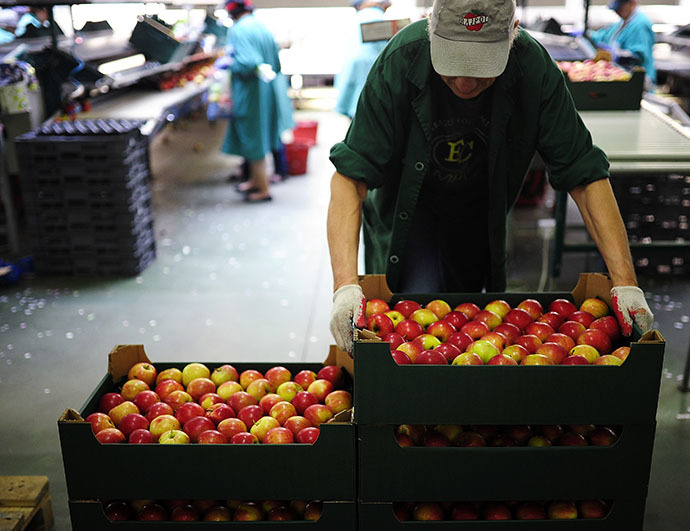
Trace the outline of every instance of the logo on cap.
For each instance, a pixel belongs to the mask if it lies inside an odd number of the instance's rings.
[[[479,31],[483,28],[484,24],[489,22],[489,17],[481,13],[477,13],[469,12],[463,16],[460,20],[460,24],[470,31]]]

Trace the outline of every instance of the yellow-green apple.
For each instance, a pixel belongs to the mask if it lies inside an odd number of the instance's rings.
[[[187,384],[186,391],[192,397],[194,401],[198,401],[204,394],[216,392],[216,384],[209,378],[197,378],[192,380]]]
[[[545,323],[536,322],[532,322],[525,328],[524,333],[526,335],[533,335],[539,338],[543,343],[546,339],[548,337],[555,332],[553,328],[549,325]]]
[[[123,385],[120,393],[127,402],[127,400],[132,401],[136,396],[136,395],[143,391],[150,390],[149,386],[143,380],[135,379],[131,379],[126,381]]]
[[[474,341],[474,339],[466,333],[462,331],[458,331],[451,335],[448,339],[446,343],[454,345],[462,352],[464,352],[468,345]]]
[[[395,326],[392,320],[385,314],[375,314],[367,318],[367,329],[373,332],[380,337],[382,337],[394,331],[395,330]]]
[[[182,371],[177,368],[169,368],[165,369],[158,373],[154,384],[158,385],[161,381],[169,379],[174,380],[181,384],[182,384]]]
[[[180,383],[175,380],[169,379],[167,380],[163,380],[157,384],[155,390],[156,394],[160,397],[164,402],[168,395],[174,391],[184,391],[184,386]]]
[[[290,403],[291,402],[282,401],[277,403],[271,408],[269,412],[269,416],[275,418],[279,423],[282,426],[288,418],[298,415],[295,406]]]
[[[405,318],[403,314],[398,311],[394,310],[391,310],[383,313],[393,322],[395,328],[401,321],[405,320]]]
[[[483,340],[489,341],[501,351],[505,347],[506,343],[506,337],[499,333],[494,330],[481,338]]]
[[[126,502],[110,502],[105,506],[104,512],[109,521],[124,521],[133,519],[131,510],[129,506]]]
[[[333,391],[335,386],[330,381],[323,379],[317,379],[308,386],[307,391],[313,395],[321,402],[323,402],[325,398],[329,393]]]
[[[172,407],[175,412],[184,403],[193,401],[193,398],[185,391],[176,390],[167,395],[164,401]]]
[[[365,313],[365,317],[369,317],[376,314],[381,314],[390,310],[390,307],[387,302],[379,298],[375,298],[373,299],[367,300],[366,304]]]
[[[237,433],[231,437],[230,442],[232,444],[259,444],[258,438],[254,435],[248,432],[241,432]]]
[[[444,320],[439,320],[429,325],[426,329],[426,333],[434,336],[442,342],[445,342],[452,334],[456,332],[456,328],[451,324]]]
[[[432,311],[439,319],[441,319],[452,310],[449,304],[445,300],[439,299],[435,299],[426,304],[425,308]]]
[[[485,322],[491,331],[503,322],[500,316],[488,310],[482,310],[474,317],[473,321]]]
[[[451,365],[485,365],[481,358],[478,354],[471,352],[465,352],[457,356],[453,361]]]
[[[270,411],[273,406],[277,403],[283,401],[282,397],[275,393],[269,393],[260,399],[258,405],[262,407],[263,412],[267,415]]]
[[[620,341],[621,336],[620,327],[616,318],[612,315],[608,315],[595,320],[590,324],[589,328],[594,329],[598,329],[603,331],[607,333],[614,344]]]
[[[501,502],[488,502],[483,508],[483,518],[486,520],[512,520],[512,513],[509,507],[505,503]]]
[[[601,356],[602,355],[609,354],[612,349],[611,341],[607,333],[598,329],[588,329],[578,336],[576,343],[579,345],[585,344],[590,345],[597,349]]]
[[[484,364],[488,363],[490,359],[500,353],[499,349],[491,342],[483,339],[475,341],[467,347],[466,352],[473,353],[477,354],[482,360]]]
[[[382,337],[382,340],[389,343],[391,350],[395,350],[399,345],[406,341],[399,333],[393,332]]]
[[[155,441],[165,432],[172,430],[180,429],[181,426],[178,420],[172,415],[162,415],[157,417],[150,422],[149,429]]]
[[[319,403],[319,399],[314,395],[307,391],[300,391],[294,396],[290,402],[295,408],[297,412],[297,414],[302,415],[305,409],[311,405]]]
[[[140,362],[133,365],[128,372],[128,379],[138,379],[143,381],[150,387],[154,386],[156,381],[157,371],[155,367],[151,363],[145,362]]]
[[[486,365],[518,365],[517,361],[511,357],[503,354],[499,354],[492,357]]]
[[[540,354],[545,355],[550,358],[555,365],[559,364],[568,356],[568,352],[564,347],[557,343],[544,343],[536,350],[535,354]]]
[[[510,357],[519,364],[529,353],[526,348],[518,344],[511,344],[504,348],[501,355]]]
[[[543,313],[543,307],[540,302],[535,299],[525,299],[518,304],[517,308],[527,311],[530,315],[535,321],[541,317]]]
[[[619,366],[623,364],[623,360],[618,357],[611,354],[607,354],[601,356],[594,361],[594,365],[610,365]]]
[[[195,417],[189,420],[182,426],[182,430],[189,436],[191,442],[196,443],[201,432],[208,430],[215,430],[215,425],[211,419],[202,416],[200,417]]]
[[[220,432],[216,430],[205,430],[198,435],[197,439],[197,443],[202,444],[227,444],[228,440],[227,436]]]
[[[557,343],[564,348],[569,352],[576,344],[574,340],[571,337],[561,333],[555,332],[546,338],[545,343]]]
[[[251,382],[260,379],[264,378],[263,374],[257,370],[249,369],[242,372],[239,377],[239,382],[246,391]]]
[[[591,314],[585,311],[578,310],[578,311],[572,313],[568,318],[569,321],[573,321],[582,323],[587,329],[595,319]]]
[[[437,315],[434,312],[427,308],[421,308],[416,310],[410,314],[409,318],[417,322],[424,328],[431,324],[439,319]]]
[[[521,365],[533,365],[531,366],[540,365],[554,365],[553,361],[547,356],[540,354],[531,354],[522,359]]]
[[[343,371],[340,366],[334,365],[326,365],[319,370],[317,374],[317,379],[323,379],[331,382],[336,390],[344,384],[344,379],[345,379]]]
[[[503,319],[503,322],[514,325],[520,330],[524,330],[529,324],[533,322],[533,318],[531,317],[530,313],[523,309],[518,308],[514,308],[507,313]]]
[[[304,417],[311,422],[314,427],[320,427],[321,424],[330,420],[333,416],[333,414],[329,408],[324,404],[315,404],[306,408],[303,414]]]
[[[459,305],[454,308],[455,311],[459,311],[467,316],[470,321],[475,317],[475,315],[481,311],[480,307],[473,303],[467,302]]]
[[[412,514],[412,519],[416,521],[440,521],[444,520],[444,512],[440,504],[431,502],[423,502],[415,505]]]
[[[623,361],[625,361],[629,355],[630,351],[630,347],[626,346],[622,346],[614,350],[614,351],[610,354],[619,358]]]
[[[223,419],[217,426],[216,429],[230,439],[237,433],[247,432],[246,425],[240,419],[234,418]]]
[[[562,446],[587,446],[588,443],[584,435],[581,434],[574,431],[566,431],[558,440],[558,444]]]
[[[412,342],[421,348],[421,350],[431,350],[435,348],[441,344],[441,341],[436,337],[430,334],[425,334],[420,335],[415,338]]]
[[[199,398],[198,402],[205,410],[209,409],[212,405],[216,404],[225,403],[222,397],[216,393],[206,393]]]
[[[608,505],[602,500],[584,500],[579,502],[579,516],[584,519],[601,519],[605,518],[609,511]]]
[[[296,512],[292,508],[283,506],[273,508],[267,512],[267,520],[272,521],[292,521],[298,519]]]
[[[468,502],[458,502],[453,505],[451,512],[451,520],[455,521],[459,521],[478,520],[480,515],[476,505]]]
[[[213,421],[216,426],[223,420],[235,417],[235,411],[228,405],[224,403],[217,403],[219,404],[214,404],[207,409],[205,413],[206,417]]]
[[[405,341],[410,341],[414,339],[418,336],[424,333],[424,329],[421,324],[411,319],[405,319],[398,324],[395,329],[396,333],[402,336]]]
[[[594,347],[590,345],[582,344],[581,345],[577,345],[570,350],[569,356],[581,356],[585,357],[590,364],[594,363],[596,359],[600,357],[599,351]]]
[[[576,504],[572,501],[553,501],[549,503],[547,511],[548,517],[550,520],[577,519],[578,513]]]
[[[400,345],[396,350],[400,351],[406,354],[410,359],[412,363],[414,363],[418,354],[425,350],[421,346],[413,342],[407,342]]]
[[[219,385],[216,391],[217,394],[227,402],[232,395],[236,393],[244,390],[240,383],[235,381],[228,381]]]
[[[126,437],[119,429],[115,428],[104,428],[95,434],[96,439],[103,444],[122,443],[126,442]]]
[[[261,378],[251,382],[246,389],[246,392],[251,395],[255,398],[257,402],[266,395],[275,391],[275,389],[266,378]]]
[[[590,363],[586,357],[582,355],[569,355],[561,362],[561,365],[589,365]]]
[[[617,435],[611,428],[603,426],[599,426],[587,433],[587,437],[592,445],[599,446],[610,446],[614,444],[617,439]]]
[[[554,330],[558,330],[559,327],[566,321],[565,317],[555,312],[547,312],[540,317],[537,321],[540,322],[544,322],[550,325]]]
[[[290,370],[285,367],[281,366],[274,366],[266,371],[265,378],[271,385],[275,389],[281,384],[288,381],[292,381],[292,374]]]
[[[547,447],[552,445],[551,441],[543,435],[535,435],[529,438],[527,442],[527,446],[534,447]]]
[[[539,502],[527,501],[529,502],[523,502],[519,504],[515,511],[515,516],[517,520],[543,520],[547,517],[545,508],[543,503]]]
[[[294,442],[294,436],[292,432],[288,429],[283,427],[275,427],[268,431],[265,435],[262,442],[265,444],[290,444]]]
[[[195,507],[190,504],[186,504],[174,507],[170,514],[170,521],[198,521],[200,516],[198,511]]]
[[[148,410],[145,415],[150,422],[155,418],[161,415],[174,415],[174,411],[171,406],[163,402],[159,402],[152,405]]]
[[[581,323],[573,321],[566,321],[561,325],[559,327],[557,332],[567,335],[577,342],[578,337],[586,330],[586,327]]]
[[[207,366],[201,363],[194,362],[188,364],[183,367],[182,372],[182,383],[185,387],[193,380],[197,378],[210,378],[211,373]]]
[[[203,521],[232,521],[232,511],[227,507],[217,505],[210,508],[204,512],[203,517]]]
[[[566,318],[578,309],[573,302],[562,298],[560,298],[555,300],[549,305],[548,310],[550,312],[552,311],[557,313]]]
[[[296,436],[302,429],[307,428],[312,426],[311,422],[303,416],[296,415],[287,419],[282,426],[288,429]]]
[[[527,350],[529,354],[534,354],[539,347],[543,343],[537,336],[531,335],[522,335],[515,339],[513,343],[519,345],[523,347]]]
[[[501,299],[497,299],[488,303],[483,309],[489,311],[499,316],[502,320],[511,309],[510,304],[506,301]]]
[[[111,418],[107,414],[100,412],[96,412],[87,416],[85,420],[91,424],[93,433],[96,434],[100,431],[107,428],[116,428]]]
[[[139,409],[141,413],[145,414],[149,410],[152,405],[161,401],[159,396],[155,392],[151,390],[146,390],[137,394],[133,400],[132,400]]]
[[[470,336],[474,340],[476,340],[487,334],[491,331],[488,325],[481,321],[470,321],[461,327],[460,331],[465,333]]]
[[[446,436],[451,443],[455,443],[463,432],[462,426],[453,424],[439,424],[434,426],[434,430]]]
[[[454,310],[444,315],[443,320],[448,322],[454,326],[458,330],[466,323],[470,320],[464,313]]]
[[[248,405],[243,408],[237,412],[237,418],[243,421],[246,426],[250,429],[259,419],[265,416],[261,407],[257,405]]]
[[[168,516],[167,512],[161,505],[154,503],[144,506],[137,514],[136,520],[145,521],[163,521],[167,520]]]
[[[118,429],[126,436],[124,437],[129,437],[132,432],[137,429],[148,429],[149,425],[149,421],[142,415],[138,413],[129,413],[123,417],[119,424]]]
[[[108,415],[111,419],[115,425],[117,427],[125,415],[132,413],[140,413],[140,411],[136,405],[130,401],[126,401],[112,408],[108,413]]]
[[[239,391],[230,396],[230,397],[227,401],[228,405],[232,407],[235,412],[238,412],[246,406],[255,405],[259,404],[256,398],[245,391]]]
[[[436,365],[447,365],[448,363],[447,359],[440,353],[433,350],[425,350],[418,355],[415,361],[415,364]]]
[[[456,446],[463,447],[486,447],[486,441],[483,435],[474,431],[468,431],[462,433],[456,442]]]
[[[321,430],[317,427],[311,426],[303,429],[299,431],[297,435],[295,436],[296,442],[304,444],[314,444],[318,438]]]
[[[352,396],[347,390],[335,390],[327,395],[324,400],[325,405],[332,411],[334,415],[342,411],[349,410],[352,406]]]
[[[101,396],[99,400],[98,409],[99,412],[106,413],[116,406],[119,405],[125,401],[124,397],[120,393],[114,392],[108,392]]]
[[[251,426],[250,431],[251,434],[255,435],[260,442],[263,442],[265,435],[272,429],[280,426],[279,421],[274,418],[270,416],[265,416],[260,418]]]
[[[407,320],[413,311],[421,308],[421,304],[416,301],[408,300],[401,300],[394,305],[393,309],[400,312]]]
[[[215,368],[211,374],[210,379],[215,383],[217,387],[224,383],[229,381],[233,381],[237,382],[239,379],[239,374],[237,370],[232,365],[228,364],[224,364],[216,368]]]
[[[595,298],[588,298],[583,301],[579,309],[593,315],[595,319],[603,317],[609,314],[609,308],[606,302],[598,298],[594,297]]]
[[[155,442],[152,435],[148,429],[136,429],[130,434],[128,438],[128,442],[132,444],[149,444]]]
[[[426,425],[406,424],[400,424],[395,430],[396,434],[401,434],[406,435],[411,438],[411,439],[415,445],[421,445],[423,435],[426,431]]]
[[[302,370],[297,373],[294,378],[293,381],[301,387],[301,390],[307,389],[310,384],[317,379],[315,372],[310,370]]]
[[[447,342],[443,343],[434,349],[434,351],[444,356],[448,364],[452,362],[455,358],[463,352],[457,347],[453,344]]]

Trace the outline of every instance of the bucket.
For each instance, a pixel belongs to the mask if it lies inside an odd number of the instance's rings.
[[[316,139],[318,124],[316,121],[300,121],[296,123],[296,127],[293,129],[294,141],[312,146],[316,144]]]
[[[295,141],[290,144],[285,144],[285,152],[289,175],[304,175],[307,171],[307,161],[310,145],[306,143],[298,141]]]

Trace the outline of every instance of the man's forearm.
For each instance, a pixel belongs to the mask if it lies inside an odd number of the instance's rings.
[[[636,286],[637,282],[629,247],[627,235],[610,183],[608,179],[602,179],[575,189],[570,192],[582,215],[586,228],[597,246],[606,264],[614,286]]]
[[[328,210],[327,225],[327,233],[334,283],[334,291],[345,284],[357,284],[357,266],[359,239],[362,220],[362,204],[367,191],[364,184],[353,180],[336,172],[333,176],[331,182],[331,196]]]

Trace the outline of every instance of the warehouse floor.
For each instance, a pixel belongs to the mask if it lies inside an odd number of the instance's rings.
[[[107,353],[117,344],[143,344],[152,361],[322,361],[332,340],[328,328],[331,297],[331,277],[325,233],[325,220],[332,169],[327,157],[330,146],[343,136],[348,121],[327,111],[299,111],[296,119],[316,119],[319,123],[318,143],[309,152],[308,173],[272,187],[273,202],[247,205],[226,178],[237,166],[238,160],[218,153],[225,124],[209,125],[202,117],[167,129],[154,139],[152,161],[157,260],[136,278],[98,279],[23,277],[18,284],[0,289],[0,475],[48,475],[57,531],[71,529],[56,421],[66,407],[79,408],[107,370]],[[690,279],[642,279],[662,333],[667,339],[656,439],[644,530],[667,531],[686,529],[690,511],[686,502],[690,486],[690,395],[678,392],[690,334]],[[547,207],[517,209],[511,220],[510,250],[515,256],[511,263],[509,289],[535,292],[539,282],[542,242],[536,230],[536,220],[549,214]],[[578,272],[599,269],[598,259],[580,254],[567,254],[562,275],[551,288],[569,291],[576,283]],[[102,470],[102,481],[107,481],[108,463],[84,463]],[[587,386],[583,381],[582,396],[566,399],[587,400]]]

